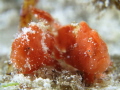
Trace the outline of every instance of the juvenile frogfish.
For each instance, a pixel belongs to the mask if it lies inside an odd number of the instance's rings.
[[[61,69],[62,67],[61,63],[59,62],[64,62],[68,65],[72,66],[72,67],[77,69],[82,73],[83,79],[87,83],[93,83],[97,80],[101,78],[110,65],[111,62],[107,47],[105,43],[101,38],[96,31],[90,28],[86,23],[87,22],[76,23],[72,23],[69,25],[63,26],[56,22],[49,13],[46,12],[35,8],[33,8],[33,14],[37,15],[38,22],[32,22],[27,26],[29,27],[22,28],[22,32],[19,33],[16,38],[13,42],[12,45],[12,49],[10,57],[12,62],[17,69],[18,69],[20,73],[26,74],[31,73],[36,70],[42,67],[43,66],[52,66],[56,69]]]
[[[86,83],[92,83],[96,80],[102,77],[104,72],[106,71],[109,66],[111,62],[110,60],[110,56],[109,56],[107,47],[105,43],[101,38],[96,31],[90,28],[86,23],[87,22],[82,22],[78,24],[77,23],[73,23],[69,25],[65,26],[62,27],[58,29],[58,35],[56,37],[57,41],[56,39],[57,46],[55,47],[59,48],[60,54],[59,58],[60,57],[63,59],[61,60],[65,60],[67,64],[68,64],[79,70],[83,73],[83,77]]]
[[[19,33],[16,38],[13,42],[12,45],[12,49],[10,57],[12,62],[14,65],[19,71],[19,73],[27,74],[31,73],[36,70],[40,68],[41,67],[46,65],[47,66],[54,66],[58,65],[56,60],[54,60],[48,52],[49,50],[48,46],[52,45],[50,43],[52,39],[52,36],[49,34],[50,33],[44,30],[48,30],[49,32],[49,24],[48,26],[43,23],[39,23],[31,22],[29,26],[30,27],[26,27],[21,30],[23,31]]]

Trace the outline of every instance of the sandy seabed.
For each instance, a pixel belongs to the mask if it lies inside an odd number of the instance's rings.
[[[109,68],[109,69],[106,76],[102,81],[101,83],[95,83],[94,85],[86,87],[82,82],[81,83],[82,79],[78,71],[74,72],[71,72],[67,70],[63,70],[62,73],[55,71],[51,68],[47,67],[42,68],[38,70],[37,74],[33,76],[29,75],[18,74],[14,73],[14,71],[9,75],[10,64],[9,63],[10,59],[9,57],[11,49],[11,44],[14,39],[15,34],[18,32],[19,16],[20,7],[21,7],[23,0],[0,0],[0,90],[52,90],[120,90],[120,38],[120,10],[119,10],[107,0],[104,3],[99,1],[93,2],[96,0],[40,0],[38,4],[37,3],[37,7],[46,11],[50,13],[56,19],[61,23],[64,25],[69,24],[73,22],[77,22],[78,23],[82,21],[86,21],[89,25],[92,28],[98,31],[102,38],[107,44],[110,56],[111,56],[111,60],[113,61],[113,66]]]

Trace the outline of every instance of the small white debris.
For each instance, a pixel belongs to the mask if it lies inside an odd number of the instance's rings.
[[[87,54],[85,51],[84,54]]]
[[[33,81],[33,87],[41,87],[39,86],[46,88],[51,88],[51,80],[47,79],[37,78]]]
[[[70,56],[67,56],[67,58],[70,58]]]
[[[35,34],[35,31],[31,30],[31,28],[28,28],[24,27],[23,29],[22,27],[22,32],[19,34],[17,34],[17,38],[22,38],[22,40],[27,40],[28,43],[30,41],[28,36],[27,33],[31,33]],[[23,42],[23,44],[24,44],[24,43]]]
[[[46,25],[47,21],[43,20],[45,21],[42,20],[41,22],[36,22],[38,23],[32,22],[30,22],[29,25],[34,26],[36,26],[43,31],[48,31],[46,30],[50,29],[50,25]]]
[[[36,25],[36,22],[30,22],[29,25],[34,26]]]
[[[22,28],[22,30],[23,34],[27,34],[28,32],[33,33],[34,33],[36,32],[30,29],[32,28],[27,28],[26,27]]]
[[[78,23],[76,23],[75,22],[71,23],[72,26],[76,26],[80,24]]]
[[[12,81],[15,82],[19,83],[20,84],[30,84],[31,82],[32,81],[28,78],[23,76],[25,75],[22,74],[17,74],[13,76]]]
[[[42,37],[41,42],[42,48],[45,53],[47,53],[48,49],[48,48],[45,42],[46,37],[45,36],[46,33],[42,33]]]
[[[29,62],[29,58],[26,58],[25,62],[26,60],[26,64],[24,66],[25,68],[29,68],[31,71],[31,66]]]
[[[74,47],[77,47],[78,44],[76,43],[75,42]]]
[[[92,37],[90,37],[89,39],[88,37],[88,42],[91,42],[92,41]]]

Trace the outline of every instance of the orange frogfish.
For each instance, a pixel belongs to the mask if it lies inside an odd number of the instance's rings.
[[[86,23],[87,22],[75,23],[71,23],[70,25],[62,26],[56,23],[56,22],[49,13],[48,13],[44,11],[33,8],[33,14],[37,14],[37,18],[40,20],[37,22],[31,22],[28,27],[22,28],[22,32],[19,33],[16,38],[13,42],[12,45],[12,49],[10,57],[13,64],[19,71],[21,73],[26,74],[31,73],[36,70],[42,67],[43,66],[52,66],[56,68],[60,68],[59,61],[64,62],[69,65],[77,69],[81,72],[82,72],[83,79],[84,79],[86,83],[93,83],[98,79],[102,77],[104,72],[107,70],[111,63],[110,58],[107,47],[105,43],[101,38],[96,31],[90,28]]]

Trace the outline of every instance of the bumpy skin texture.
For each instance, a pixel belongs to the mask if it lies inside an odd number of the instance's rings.
[[[83,73],[83,77],[86,83],[92,83],[96,80],[102,77],[104,72],[106,71],[110,64],[110,57],[108,53],[107,47],[105,43],[100,37],[96,31],[91,29],[85,22],[82,22],[78,24],[77,23],[73,23],[69,25],[64,26],[60,26],[50,15],[50,14],[44,11],[33,8],[33,13],[36,14],[39,21],[38,23],[30,24],[27,29],[29,31],[24,31],[19,34],[12,44],[11,59],[11,60],[14,65],[21,73],[26,74],[31,73],[36,70],[46,65],[47,66],[52,66],[56,68],[56,69],[60,69],[61,68],[58,63],[59,60],[64,61],[68,64],[77,69]]]
[[[91,29],[85,22],[81,22],[80,24],[76,25],[69,25],[59,29],[58,32],[57,40],[58,46],[61,52],[63,57],[62,59],[66,61],[66,63],[67,63],[76,68],[85,74],[83,74],[84,79],[86,79],[86,82],[90,83],[94,82],[95,78],[99,78],[101,77],[103,72],[107,70],[107,69],[110,64],[110,58],[108,52],[107,47],[105,43],[100,37],[96,31]]]
[[[18,36],[14,41],[12,44],[12,49],[11,56],[10,56],[13,63],[14,63],[15,67],[19,69],[20,72],[26,74],[30,73],[35,70],[39,69],[39,67],[41,67],[45,65],[49,65],[54,66],[56,65],[56,61],[53,60],[55,59],[52,59],[50,55],[46,52],[45,51],[43,48],[45,48],[41,45],[44,44],[49,43],[49,41],[46,41],[51,37],[46,36],[48,35],[46,34],[40,29],[36,26],[28,26],[30,27],[25,29],[30,29],[31,27],[31,30],[26,32],[26,33],[23,32],[18,35]],[[44,42],[44,38],[46,38],[46,39]]]

